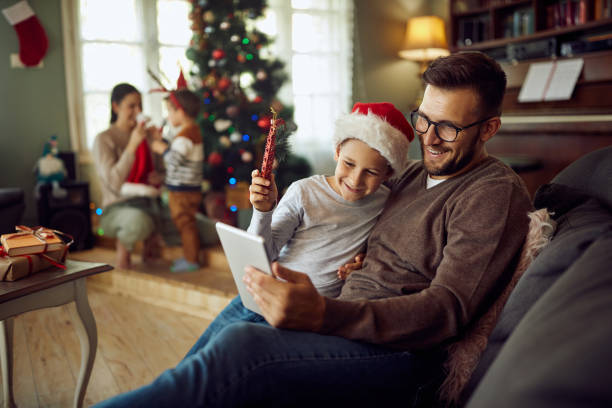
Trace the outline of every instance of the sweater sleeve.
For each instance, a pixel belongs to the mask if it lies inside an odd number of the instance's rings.
[[[274,210],[266,212],[260,212],[255,209],[247,232],[262,236],[265,241],[266,252],[270,260],[273,261],[277,259],[281,249],[293,236],[295,231],[302,222],[300,190],[294,182],[288,189]]]
[[[446,218],[446,242],[442,259],[429,286],[418,292],[405,295],[373,300],[350,300],[326,299],[326,308],[323,325],[319,332],[401,349],[414,350],[431,348],[453,337],[474,318],[481,309],[492,301],[511,266],[523,243],[528,227],[527,212],[532,208],[527,195],[516,185],[508,183],[483,184],[471,189],[452,205]],[[394,273],[387,269],[384,273]]]
[[[101,133],[96,137],[93,148],[94,160],[96,164],[98,173],[102,182],[110,189],[119,192],[122,186],[129,174],[135,159],[135,154],[124,149],[120,155],[116,154],[112,139],[107,133]]]

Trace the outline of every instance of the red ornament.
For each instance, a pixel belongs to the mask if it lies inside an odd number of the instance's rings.
[[[217,86],[220,91],[223,91],[227,89],[231,85],[231,81],[227,78],[226,77],[222,78],[218,81]]]
[[[217,49],[213,51],[212,54],[213,59],[218,60],[224,58],[226,54],[224,50],[220,49]]]
[[[237,57],[237,61],[241,63],[244,63],[246,60],[245,56],[241,54],[238,54]]]
[[[217,166],[221,164],[223,160],[221,154],[220,154],[217,152],[213,152],[209,155],[208,159],[208,163],[213,166]]]
[[[271,124],[271,120],[270,117],[263,116],[265,117],[262,117],[258,120],[257,125],[263,130],[265,130],[269,128]]]
[[[259,96],[256,96],[253,100],[254,103],[261,103],[262,101],[262,97],[258,95]]]

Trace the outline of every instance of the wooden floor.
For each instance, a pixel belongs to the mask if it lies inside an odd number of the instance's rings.
[[[90,382],[87,389],[84,406],[89,406],[116,394],[133,389],[150,382],[164,370],[177,364],[211,321],[149,304],[127,297],[89,288],[89,301],[96,320],[98,333],[98,348]],[[76,318],[73,302],[67,305],[28,312],[15,318],[14,335],[14,390],[16,402],[19,408],[40,407],[71,407],[80,365],[80,344],[74,327]]]
[[[133,256],[133,267],[129,269],[117,269],[89,277],[87,283],[90,304],[96,321],[98,334],[98,348],[91,378],[87,390],[84,406],[88,406],[112,396],[147,384],[164,370],[177,364],[216,315],[237,293],[221,248],[209,248],[201,254],[206,264],[199,271],[177,274],[169,272],[170,260],[180,256],[180,248],[164,248],[164,259],[152,265],[143,265],[138,255]],[[63,306],[38,310],[21,315],[15,319],[14,334],[14,391],[17,405],[21,408],[38,407],[68,407],[72,405],[80,364],[80,344],[74,327],[76,316],[73,303]],[[106,247],[97,247],[91,250],[75,252],[68,256],[73,259],[114,264],[114,250]]]

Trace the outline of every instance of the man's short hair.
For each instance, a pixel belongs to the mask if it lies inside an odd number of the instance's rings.
[[[175,98],[176,98],[185,114],[190,117],[194,119],[199,115],[201,108],[201,100],[199,96],[193,92],[187,89],[180,89],[172,92]]]
[[[427,84],[443,89],[472,88],[478,94],[480,101],[479,112],[485,116],[501,116],[501,107],[506,87],[506,74],[496,61],[482,52],[472,51],[455,53],[445,57],[441,57],[433,61],[423,74],[423,81]]]

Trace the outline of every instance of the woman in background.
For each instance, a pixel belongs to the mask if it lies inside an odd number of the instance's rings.
[[[151,132],[154,128],[147,128],[146,121],[138,120],[138,116],[142,110],[141,94],[133,85],[122,83],[114,87],[111,94],[111,114],[110,127],[96,136],[93,149],[94,161],[101,183],[103,213],[100,219],[100,227],[106,236],[116,238],[116,266],[120,268],[129,268],[131,264],[130,256],[136,242],[144,241],[142,257],[144,262],[160,255],[159,235],[155,234],[159,210],[155,185],[161,181],[160,175],[153,171],[142,172],[146,167],[139,160],[151,163],[150,153],[147,144],[142,142],[147,139],[147,132]],[[136,185],[132,179],[136,173],[147,178],[141,189],[125,189]]]

